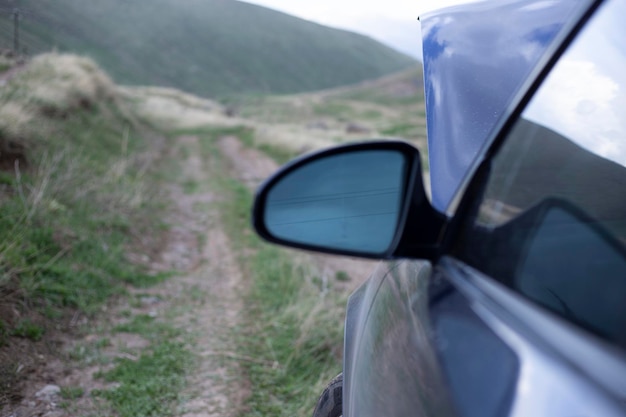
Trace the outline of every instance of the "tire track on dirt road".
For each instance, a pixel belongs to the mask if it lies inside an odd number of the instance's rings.
[[[198,190],[187,194],[181,185],[173,185],[170,193],[177,206],[175,218],[168,220],[172,226],[170,242],[163,255],[164,263],[188,269],[187,273],[168,281],[162,290],[171,294],[180,294],[179,301],[183,304],[175,307],[176,312],[174,322],[193,334],[194,344],[191,348],[200,358],[189,380],[189,387],[183,394],[188,400],[179,407],[181,417],[230,417],[240,414],[247,392],[247,384],[232,354],[234,345],[232,329],[240,323],[240,316],[243,306],[241,297],[243,277],[228,237],[222,228],[216,206],[219,197],[207,187],[210,182],[210,168],[205,165],[212,161],[202,159],[197,136],[183,136],[178,138],[177,143],[187,157],[183,164],[182,181],[198,184]],[[189,257],[189,253],[193,246],[187,242],[195,242],[199,250]],[[175,265],[183,260],[183,265]]]

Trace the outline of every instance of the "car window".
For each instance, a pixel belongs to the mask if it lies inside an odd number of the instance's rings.
[[[491,162],[481,195],[475,204],[471,220],[463,233],[458,252],[465,261],[560,316],[626,348],[626,187],[626,30],[620,18],[626,15],[626,0],[613,0],[601,7],[556,64],[510,131]]]

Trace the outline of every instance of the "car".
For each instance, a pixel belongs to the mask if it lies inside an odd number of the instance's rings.
[[[431,192],[424,185],[419,150],[402,140],[378,140],[340,146],[304,156],[286,165],[258,189],[253,209],[253,223],[258,234],[270,242],[312,251],[386,260],[348,299],[345,326],[343,371],[322,394],[313,416],[458,416],[467,417],[540,416],[625,416],[626,412],[626,29],[626,0],[506,0],[457,6],[421,16],[429,167]]]

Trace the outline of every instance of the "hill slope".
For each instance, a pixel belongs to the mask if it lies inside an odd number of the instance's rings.
[[[404,69],[414,64],[413,60],[365,36],[323,26],[255,5],[233,0],[113,0],[94,2],[79,0],[21,0],[19,4],[23,15],[21,22],[21,45],[31,54],[52,49],[76,52],[94,57],[119,83],[168,86],[207,96],[226,95],[236,93],[289,93],[316,90],[354,83]],[[9,12],[17,3],[13,0],[0,0],[0,10],[5,11],[0,21],[0,48],[11,48],[13,43],[13,23]]]

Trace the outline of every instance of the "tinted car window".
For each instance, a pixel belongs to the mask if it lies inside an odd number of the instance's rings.
[[[626,187],[626,29],[620,19],[626,15],[626,0],[614,0],[600,9],[557,63],[510,132],[492,161],[480,200],[475,207],[473,219],[462,240],[461,256],[469,263],[548,309],[622,346],[626,345]]]

